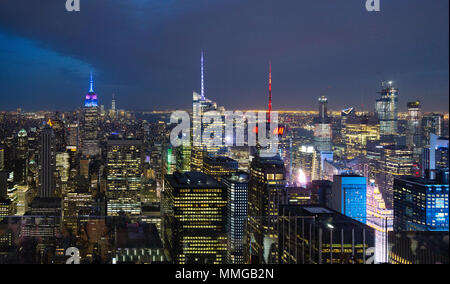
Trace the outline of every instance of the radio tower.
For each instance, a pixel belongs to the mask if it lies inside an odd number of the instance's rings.
[[[269,95],[268,112],[268,122],[270,123],[271,118],[272,106],[272,84],[271,67],[271,62],[269,62]]]

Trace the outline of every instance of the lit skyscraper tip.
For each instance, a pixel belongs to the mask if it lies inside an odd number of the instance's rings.
[[[271,62],[269,62],[269,95],[268,112],[268,121],[270,124],[270,117],[272,110],[272,81]]]
[[[203,101],[205,99],[204,86],[204,53],[202,49],[201,56],[201,97]]]
[[[86,94],[85,101],[85,107],[96,107],[98,106],[98,102],[97,95],[94,91],[94,84],[93,75],[91,71],[90,76],[90,85],[88,93]]]

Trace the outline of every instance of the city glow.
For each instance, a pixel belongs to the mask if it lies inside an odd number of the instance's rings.
[[[298,182],[302,185],[306,185],[307,181],[306,176],[302,169],[299,169],[298,172]]]

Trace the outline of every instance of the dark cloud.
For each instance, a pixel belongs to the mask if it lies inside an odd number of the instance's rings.
[[[192,91],[199,89],[199,50],[204,49],[207,55],[206,78],[207,96],[230,108],[246,108],[265,107],[268,61],[272,60],[273,72],[274,108],[293,109],[310,109],[316,106],[316,98],[329,86],[327,93],[331,108],[335,109],[350,105],[372,109],[380,81],[384,79],[394,79],[400,89],[402,107],[410,100],[423,98],[424,109],[448,111],[448,2],[444,0],[382,1],[382,13],[369,13],[364,10],[364,0],[337,1],[333,0],[246,0],[166,0],[162,1],[126,0],[81,0],[81,13],[67,13],[64,9],[64,0],[3,0],[0,6],[0,32],[32,40],[38,48],[43,48],[94,67],[97,80],[97,90],[104,104],[109,105],[112,91],[116,93],[122,107],[137,109],[183,108],[189,107]],[[82,79],[85,67],[54,66],[49,62],[36,77],[47,75],[46,67],[67,77],[66,83],[54,82],[54,87],[66,93],[82,98],[87,84]],[[57,105],[68,109],[73,108],[74,99],[61,98]],[[14,86],[3,84],[0,77],[0,93],[9,92]],[[46,107],[48,102],[26,106],[26,102],[16,101],[16,105],[23,103],[25,107]]]

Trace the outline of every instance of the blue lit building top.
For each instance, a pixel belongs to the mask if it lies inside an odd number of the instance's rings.
[[[94,84],[92,72],[91,71],[90,80],[90,87],[88,93],[87,93],[85,98],[85,102],[84,106],[87,107],[98,107],[98,102],[97,95],[94,91],[93,84]]]
[[[366,199],[367,181],[366,177],[351,174],[345,175],[334,175],[333,180],[331,208],[353,219],[365,224],[367,215],[366,210]]]

